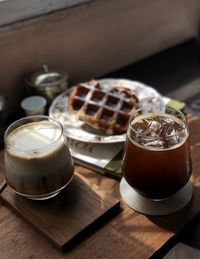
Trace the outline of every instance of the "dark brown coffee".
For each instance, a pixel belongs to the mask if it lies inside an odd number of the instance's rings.
[[[126,180],[140,195],[153,199],[161,199],[166,198],[172,195],[182,188],[187,183],[190,178],[192,170],[192,166],[190,154],[190,148],[187,128],[181,120],[170,115],[158,115],[153,114],[149,115],[143,115],[138,117],[132,121],[130,129],[127,134],[122,170]]]

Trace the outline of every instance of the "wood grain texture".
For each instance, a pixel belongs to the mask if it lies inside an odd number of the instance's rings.
[[[114,212],[120,212],[120,205],[119,200],[115,199],[111,196],[102,191],[100,192],[96,191],[102,195],[99,195],[94,191],[76,175],[74,178],[67,188],[66,188],[56,197],[52,199],[44,201],[35,201],[27,199],[15,194],[8,186],[1,192],[0,196],[4,203],[5,203],[22,218],[28,222],[37,230],[46,237],[56,246],[61,249],[67,248],[72,245],[79,238],[90,229],[94,228],[97,222],[102,222],[109,216],[114,215]]]
[[[2,204],[0,206],[0,226],[1,230],[0,235],[0,258],[16,258],[25,258],[29,257],[42,258],[111,258],[119,259],[124,258],[148,258],[180,230],[188,222],[200,212],[200,161],[199,157],[200,151],[200,136],[199,132],[200,124],[200,119],[189,115],[188,118],[190,129],[190,139],[193,165],[192,181],[194,188],[194,192],[192,201],[188,206],[179,212],[172,215],[159,217],[147,216],[138,213],[128,207],[121,200],[121,206],[123,207],[123,211],[105,224],[101,225],[98,230],[92,232],[86,237],[76,244],[74,248],[63,253],[54,248],[48,241],[35,231],[19,217],[15,215],[12,211]],[[96,173],[80,166],[76,166],[76,171],[82,180],[96,188],[111,194],[118,199],[120,198],[119,191],[119,182]],[[3,151],[0,152],[1,164],[3,159]]]

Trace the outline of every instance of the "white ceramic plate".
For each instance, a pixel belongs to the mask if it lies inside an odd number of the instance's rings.
[[[63,126],[66,136],[73,139],[85,142],[96,143],[112,143],[123,142],[125,139],[125,134],[115,135],[109,136],[101,134],[97,131],[92,129],[86,125],[83,121],[79,120],[75,114],[69,110],[67,103],[69,94],[73,88],[71,88],[55,98],[51,105],[49,109],[49,116],[61,122]],[[153,88],[145,85],[139,82],[123,79],[102,79],[98,80],[102,87],[108,88],[115,84],[123,84],[123,86],[128,88],[134,90],[137,97],[138,97],[139,101],[141,107],[146,105],[148,103],[155,103],[162,102],[162,96]]]

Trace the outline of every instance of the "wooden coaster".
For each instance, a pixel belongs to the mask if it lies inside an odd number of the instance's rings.
[[[78,240],[82,239],[86,232],[93,230],[97,223],[103,223],[103,221],[115,213],[120,211],[120,202],[111,196],[97,189],[95,191],[85,183],[76,175],[72,181],[60,194],[53,198],[45,201],[38,201],[30,200],[14,193],[8,186],[3,189],[0,196],[3,202],[4,202],[12,208],[17,214],[21,216],[34,227],[56,245],[59,249],[69,248],[75,244]]]

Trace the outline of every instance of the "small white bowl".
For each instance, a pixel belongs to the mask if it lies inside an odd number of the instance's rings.
[[[45,113],[45,109],[47,102],[47,101],[44,97],[40,96],[31,96],[22,100],[21,105],[21,107],[24,111],[27,116],[36,115],[43,115]]]

